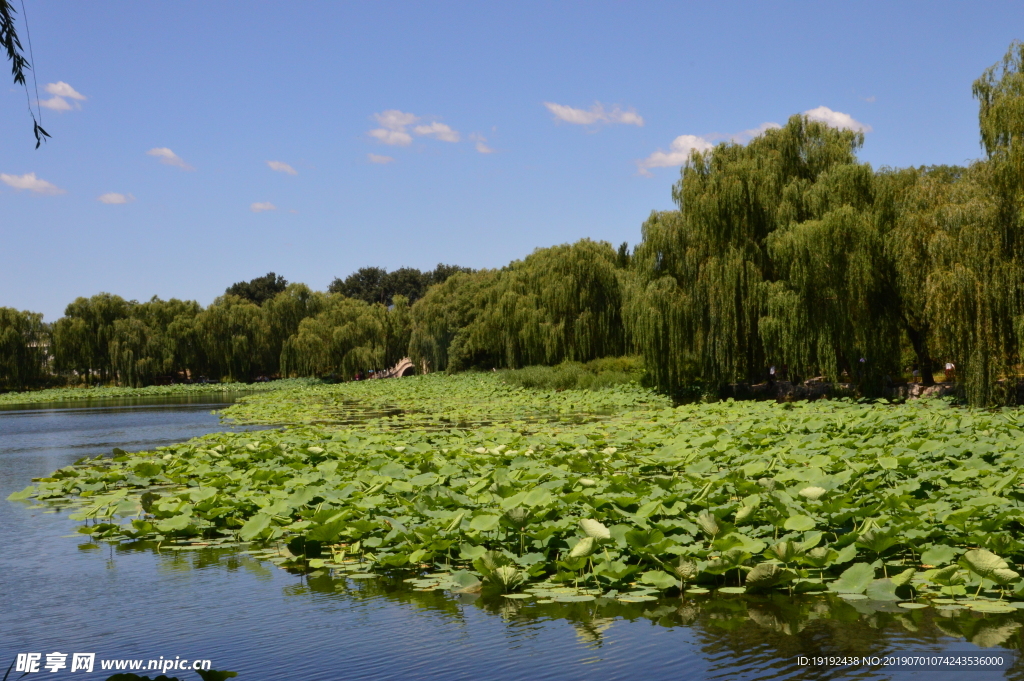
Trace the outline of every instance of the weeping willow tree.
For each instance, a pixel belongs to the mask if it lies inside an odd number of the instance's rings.
[[[184,372],[188,367],[179,351],[177,340],[169,330],[178,319],[191,320],[199,313],[200,307],[197,302],[173,299],[165,301],[155,297],[144,303],[129,302],[127,317],[114,321],[108,347],[112,372],[121,385],[141,386],[152,383],[159,377]]]
[[[286,289],[261,304],[266,321],[268,332],[267,339],[268,347],[267,358],[270,363],[262,369],[265,374],[277,374],[281,369],[280,360],[286,341],[298,332],[301,322],[320,313],[327,306],[328,294],[312,291],[306,284],[289,284]]]
[[[1024,305],[1022,299],[1024,203],[1024,42],[1013,43],[1001,62],[987,69],[973,85],[973,94],[979,101],[979,121],[982,145],[987,157],[982,185],[992,188],[990,198],[972,186],[971,199],[958,195],[958,205],[976,217],[958,237],[958,265],[936,282],[944,288],[946,317],[957,322],[943,337],[950,344],[955,343],[966,369],[970,372],[967,388],[973,402],[1011,401],[1016,393],[1008,389],[1016,383],[1024,335]]]
[[[234,295],[226,294],[216,299],[211,305],[197,316],[195,322],[214,377],[228,377],[234,380],[251,380],[264,372],[265,368],[274,362],[269,343],[270,329],[261,307],[248,300]]]
[[[281,355],[282,372],[289,375],[337,376],[350,379],[359,372],[390,367],[405,355],[408,350],[410,338],[410,317],[407,299],[396,295],[390,308],[379,303],[369,304],[364,301],[332,294],[324,300],[324,310],[314,316],[303,319],[299,324],[297,332],[284,343]]]
[[[430,287],[424,297],[413,305],[410,356],[418,366],[424,363],[433,371],[446,371],[452,366],[466,364],[467,358],[463,350],[469,335],[468,330],[484,310],[478,302],[483,301],[486,291],[493,287],[499,275],[498,270],[482,270],[474,273],[457,273],[442,283]],[[495,352],[487,357],[496,356]]]
[[[842,371],[873,383],[891,368],[899,343],[885,337],[893,326],[887,304],[888,285],[875,264],[883,246],[870,211],[874,201],[874,176],[869,166],[858,163],[855,153],[864,140],[861,133],[838,129],[795,115],[780,129],[770,130],[746,144],[722,144],[704,153],[694,152],[672,194],[680,210],[653,214],[643,226],[643,241],[632,258],[637,278],[629,290],[626,312],[630,330],[658,386],[671,391],[692,380],[716,384],[764,378],[768,364],[787,365],[792,375],[838,377]]]
[[[426,360],[432,369],[454,371],[474,367],[520,367],[533,364],[556,364],[564,360],[584,361],[625,352],[626,342],[621,315],[623,274],[617,252],[607,243],[581,239],[578,243],[537,250],[522,261],[515,261],[502,270],[455,275],[441,285],[432,287],[424,298],[413,307],[412,355]]]
[[[5,307],[0,307],[0,386],[12,388],[25,388],[45,375],[48,340],[42,314]]]
[[[110,342],[113,338],[115,321],[128,317],[130,306],[129,302],[118,296],[105,293],[101,293],[89,298],[80,297],[67,306],[64,316],[53,325],[52,344],[55,363],[59,372],[74,375],[81,380],[88,382],[95,376],[104,382],[111,378],[114,372],[110,355]]]

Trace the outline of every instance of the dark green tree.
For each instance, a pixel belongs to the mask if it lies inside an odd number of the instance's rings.
[[[387,275],[386,269],[377,267],[364,267],[351,274],[343,280],[339,278],[335,278],[328,287],[328,291],[369,303],[384,303],[387,299],[387,293],[386,289]]]
[[[285,291],[289,283],[283,277],[272,272],[265,275],[248,281],[237,282],[226,289],[225,293],[243,298],[258,305],[262,305],[266,301]]]
[[[15,389],[27,387],[45,375],[49,341],[46,326],[42,321],[42,314],[0,307],[0,385]]]

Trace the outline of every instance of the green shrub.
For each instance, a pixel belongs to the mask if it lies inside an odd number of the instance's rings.
[[[597,390],[633,382],[641,383],[644,376],[644,366],[641,358],[625,356],[596,359],[584,364],[577,362],[564,362],[555,366],[531,366],[516,370],[505,370],[500,373],[501,379],[509,384],[532,389],[546,389],[563,390],[580,389]]]

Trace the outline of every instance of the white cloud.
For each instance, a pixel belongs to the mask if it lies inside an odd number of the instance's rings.
[[[565,105],[549,102],[544,102],[544,106],[553,114],[557,120],[579,125],[593,125],[599,123],[635,125],[641,127],[645,124],[642,117],[632,109],[624,110],[617,106],[610,111],[606,111],[603,105],[599,102],[595,103],[589,110],[580,109]]]
[[[681,135],[671,143],[669,152],[658,150],[647,158],[637,162],[640,174],[650,176],[649,169],[659,167],[677,167],[685,164],[693,151],[703,152],[713,148],[716,142],[727,141],[739,144],[745,143],[769,130],[781,128],[780,124],[773,122],[765,122],[756,127],[739,132],[728,134],[714,133],[701,136],[691,135]]]
[[[18,190],[28,190],[38,194],[51,195],[65,194],[65,190],[59,188],[51,183],[41,179],[37,178],[34,172],[19,176],[6,174],[0,174],[0,181]]]
[[[404,130],[404,128],[421,120],[412,113],[406,113],[399,110],[387,110],[378,114],[374,114],[374,119],[383,127],[390,130]]]
[[[272,170],[285,173],[291,175],[297,175],[298,173],[293,167],[286,163],[278,161],[266,161],[267,164]]]
[[[692,135],[680,135],[671,143],[669,151],[658,150],[645,159],[637,161],[639,173],[650,176],[649,169],[659,167],[676,167],[685,164],[693,151],[703,152],[713,148],[714,144],[705,137]]]
[[[403,131],[394,131],[381,128],[369,131],[369,134],[385,144],[395,146],[407,146],[411,144],[413,138],[409,134]]]
[[[396,146],[408,146],[412,141],[412,137],[406,131],[406,127],[415,123],[420,120],[416,115],[396,110],[387,110],[372,116],[381,127],[370,131],[368,134],[385,144]]]
[[[395,160],[392,156],[380,155],[370,153],[366,155],[369,161],[370,162],[376,164],[386,164],[394,162]]]
[[[39,100],[39,105],[45,108],[57,111],[70,111],[74,108],[63,98],[57,96],[46,100]]]
[[[368,131],[369,135],[385,144],[395,146],[407,146],[411,144],[413,139],[408,128],[423,120],[419,116],[398,110],[387,110],[380,113],[374,114],[373,117],[381,127]],[[461,138],[460,134],[447,125],[433,120],[428,124],[416,125],[411,131],[417,135],[432,137],[439,140],[449,142],[459,142]]]
[[[74,109],[80,109],[81,107],[78,101],[85,101],[87,98],[65,82],[61,81],[55,83],[50,83],[45,86],[45,91],[55,96],[46,100],[39,100],[39,105],[43,107],[56,111],[70,111]],[[77,100],[73,106],[64,98]]]
[[[739,143],[745,142],[751,139],[759,136],[768,130],[775,129],[781,129],[781,125],[774,122],[765,122],[755,128],[746,130],[736,134],[729,136],[729,140]]]
[[[414,127],[414,131],[417,135],[424,136],[430,136],[442,141],[451,142],[457,142],[461,139],[458,132],[453,130],[447,125],[435,121],[428,125],[422,125]]]
[[[145,153],[149,155],[159,158],[161,163],[173,166],[190,171],[195,169],[178,156],[170,149],[166,148],[154,148]]]
[[[110,192],[102,195],[96,199],[102,203],[115,205],[118,204],[124,204],[130,202],[135,201],[135,197],[131,194],[123,194],[114,192]]]
[[[480,153],[485,154],[494,153],[494,149],[487,146],[485,137],[477,133],[472,133],[468,136],[470,140],[475,142],[475,149]]]
[[[250,210],[255,213],[266,211],[276,210],[276,206],[270,202],[255,202],[250,205]]]
[[[87,98],[78,92],[66,82],[60,81],[59,82],[47,84],[45,87],[47,93],[61,97],[65,97],[81,101],[85,101]]]
[[[809,119],[822,122],[831,127],[865,133],[872,132],[871,126],[859,122],[854,119],[848,114],[832,110],[824,105],[819,107],[805,111],[804,113]]]

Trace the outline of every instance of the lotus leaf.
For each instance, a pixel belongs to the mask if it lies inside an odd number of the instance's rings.
[[[754,567],[746,576],[745,582],[747,591],[754,592],[766,591],[790,582],[797,577],[796,573],[771,563],[761,563]]]
[[[493,529],[497,528],[500,520],[500,516],[489,514],[482,514],[473,518],[470,524],[470,529],[480,532],[493,530]]]
[[[821,487],[813,486],[803,488],[799,491],[799,495],[812,501],[816,501],[828,491]]]
[[[807,531],[813,529],[816,523],[811,517],[804,515],[795,515],[787,518],[784,524],[785,529],[798,532]]]
[[[973,573],[1001,585],[1006,585],[1018,580],[1021,576],[1016,571],[1012,570],[1004,559],[984,549],[975,549],[962,554],[961,563]]]
[[[673,576],[661,570],[652,570],[646,572],[640,577],[640,581],[646,584],[650,584],[660,590],[665,590],[677,585],[677,581]]]
[[[596,540],[592,537],[588,536],[579,540],[569,553],[569,557],[572,558],[587,557],[594,553],[596,546]]]
[[[902,600],[896,593],[897,586],[892,579],[886,578],[871,581],[867,587],[866,594],[870,599],[884,601],[897,601]]]
[[[875,570],[869,564],[863,563],[856,563],[844,571],[836,581],[832,582],[829,586],[830,590],[842,594],[858,594],[863,593],[874,579]]]
[[[957,557],[957,552],[954,548],[943,545],[935,545],[921,553],[921,561],[923,565],[939,566],[953,561]]]
[[[597,540],[611,540],[611,534],[608,528],[599,521],[592,519],[581,519],[580,526],[587,536]]]

